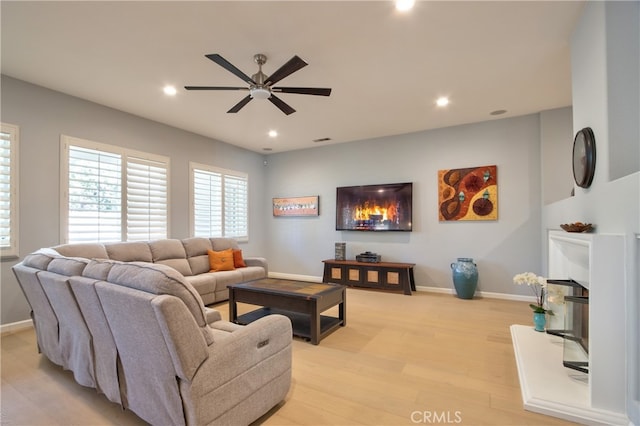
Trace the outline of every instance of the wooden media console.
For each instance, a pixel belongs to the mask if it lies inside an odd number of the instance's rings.
[[[360,262],[353,260],[338,260],[331,259],[323,261],[324,267],[323,282],[330,283],[336,283],[349,286],[370,288],[388,290],[403,291],[405,295],[411,295],[411,291],[416,291],[413,268],[416,264],[410,263],[384,262]]]

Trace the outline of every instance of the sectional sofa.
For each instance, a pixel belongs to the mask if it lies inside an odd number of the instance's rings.
[[[225,297],[226,284],[233,280],[263,276],[267,266],[247,266],[254,272],[240,270],[193,274],[204,269],[202,247],[209,246],[199,238],[145,243],[91,244],[58,246],[53,249],[42,249],[25,257],[13,270],[32,310],[31,314],[36,332],[38,348],[49,360],[71,371],[79,384],[96,389],[111,401],[131,410],[148,423],[165,425],[250,424],[286,398],[291,382],[291,347],[292,333],[290,320],[281,315],[271,315],[243,327],[223,320],[219,312],[204,305],[202,298],[188,278],[196,281],[212,299]],[[223,248],[234,243],[222,240],[210,243],[211,247]],[[221,279],[206,283],[198,275],[214,276],[221,273]]]
[[[134,242],[69,244],[52,247],[58,254],[69,257],[76,257],[92,259],[108,259],[126,262],[150,262],[170,266],[184,276],[185,280],[191,284],[200,295],[205,305],[227,300],[228,296],[227,285],[250,281],[267,277],[268,267],[266,259],[262,257],[243,257],[246,267],[210,273],[209,250],[216,252],[230,249],[239,250],[239,246],[235,240],[228,238],[203,238],[198,237],[183,239],[165,239],[147,242]]]

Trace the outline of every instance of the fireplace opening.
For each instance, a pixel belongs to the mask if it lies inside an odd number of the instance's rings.
[[[589,304],[589,290],[574,280],[557,280],[547,280],[548,284],[564,286],[568,287],[568,294],[563,297],[566,305],[563,329],[553,329],[547,330],[547,333],[558,336],[563,337],[563,365],[568,368],[579,371],[583,373],[589,373]]]

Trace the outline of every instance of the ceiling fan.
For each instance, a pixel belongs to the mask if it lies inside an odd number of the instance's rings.
[[[258,72],[250,77],[241,71],[225,59],[220,54],[207,54],[206,57],[243,80],[250,86],[246,87],[191,86],[183,86],[187,90],[242,90],[249,91],[249,94],[229,110],[228,113],[236,113],[240,110],[253,99],[267,99],[287,115],[294,113],[294,109],[275,95],[274,93],[288,93],[323,96],[329,96],[331,92],[331,88],[285,87],[274,87],[272,85],[309,64],[296,55],[272,74],[267,77],[262,71],[262,66],[267,62],[267,57],[263,54],[258,54],[254,55],[254,60],[258,65],[259,69]]]

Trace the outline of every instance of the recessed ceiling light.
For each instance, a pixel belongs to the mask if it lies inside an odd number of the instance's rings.
[[[176,87],[168,85],[163,88],[164,93],[169,96],[175,96],[177,93]]]
[[[276,130],[271,130],[268,132],[268,136],[272,138],[274,138],[278,136],[278,134]]]
[[[441,97],[436,100],[436,102],[437,106],[442,107],[447,106],[449,103],[449,99],[446,97]]]
[[[395,0],[395,5],[397,10],[402,12],[407,11],[412,9],[415,3],[415,0]]]

